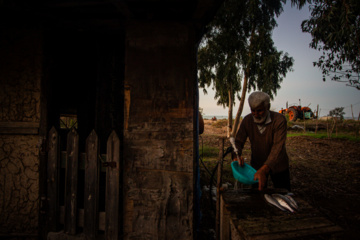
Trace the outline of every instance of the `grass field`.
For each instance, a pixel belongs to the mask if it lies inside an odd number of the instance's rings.
[[[347,120],[337,123],[337,126],[332,127],[333,122],[331,121],[317,121],[313,120],[311,121],[298,121],[294,123],[289,122],[288,138],[301,136],[305,136],[317,139],[334,139],[349,140],[355,142],[360,142],[360,135],[355,133],[359,133],[359,128],[360,122],[352,120]],[[210,182],[211,175],[214,174],[214,170],[219,160],[219,147],[212,143],[200,141],[199,146],[200,162],[202,173],[202,180],[205,184]],[[228,182],[233,183],[234,181],[230,165],[232,160],[229,153],[224,159],[223,164],[223,178],[222,182]],[[311,130],[296,130],[298,131],[291,130],[291,127],[295,125],[301,126],[305,125],[305,129],[314,129],[316,124],[320,127],[316,134]],[[212,123],[212,128],[224,128],[227,124],[227,119],[222,119]],[[248,149],[244,149],[243,156],[249,156],[250,152]],[[331,132],[331,128],[334,130]]]

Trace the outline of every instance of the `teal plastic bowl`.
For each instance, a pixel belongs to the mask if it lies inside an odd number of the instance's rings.
[[[235,179],[244,184],[248,184],[249,185],[254,184],[258,182],[258,180],[254,181],[254,175],[256,172],[256,170],[248,164],[244,163],[244,166],[239,166],[239,164],[237,161],[233,161],[231,164],[233,175]]]

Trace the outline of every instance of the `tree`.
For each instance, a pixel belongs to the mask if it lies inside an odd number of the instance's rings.
[[[329,112],[329,116],[339,118],[341,120],[345,119],[344,118],[345,111],[344,113],[343,109],[344,111],[344,107],[339,107],[334,109],[330,111]]]
[[[322,70],[323,78],[324,82],[328,76],[334,81],[347,82],[347,86],[351,86],[360,90],[360,8],[360,0],[311,0],[310,11],[311,9],[311,18],[302,22],[302,31],[311,34],[312,38],[310,45],[311,48],[322,51],[322,55],[317,62],[312,63]]]
[[[277,50],[271,37],[272,31],[276,25],[275,17],[280,15],[284,1],[280,0],[227,0],[224,4],[209,26],[209,31],[203,39],[198,52],[198,61],[199,87],[203,88],[206,94],[206,88],[213,84],[218,105],[229,108],[228,124],[229,128],[228,135],[235,136],[245,100],[246,92],[258,89],[268,93],[272,99],[276,94],[281,82],[293,65],[293,59],[287,54]],[[235,103],[235,96],[239,99],[240,105],[235,118],[234,127],[232,127],[232,110]],[[241,77],[244,81],[241,87]],[[242,90],[241,97],[238,93]]]
[[[337,119],[339,118],[341,122],[344,118],[345,111],[344,113],[343,109],[344,111],[344,107],[339,107],[329,111],[329,116],[333,117],[332,118],[332,126],[331,128],[327,127],[327,129],[328,138],[331,138],[332,134],[335,128],[336,130],[336,137],[338,133],[337,122],[338,122]],[[327,126],[328,126],[328,120],[327,122]]]

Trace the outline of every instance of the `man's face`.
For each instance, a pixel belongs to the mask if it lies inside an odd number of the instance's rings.
[[[255,108],[251,108],[251,112],[255,123],[261,123],[265,122],[267,115],[268,109],[265,108],[264,104],[262,104]]]

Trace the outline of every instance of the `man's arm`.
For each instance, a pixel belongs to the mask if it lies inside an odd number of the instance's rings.
[[[271,170],[268,165],[264,164],[261,168],[257,170],[257,171],[254,175],[254,180],[258,180],[259,182],[258,188],[260,192],[263,188],[264,188],[267,181],[267,178]]]
[[[264,164],[265,165],[266,165],[272,170],[276,168],[276,166],[282,159],[280,155],[284,147],[286,142],[287,130],[287,123],[285,118],[282,118],[277,125],[274,130],[273,143],[272,147],[267,159]]]
[[[235,145],[234,150],[232,153],[232,157],[233,161],[238,161],[240,166],[243,166],[244,164],[244,158],[240,155],[242,155],[242,150],[246,141],[247,137],[247,133],[245,125],[245,121],[243,120],[240,125],[240,127],[237,133],[235,140]],[[237,149],[237,153],[236,151]]]

